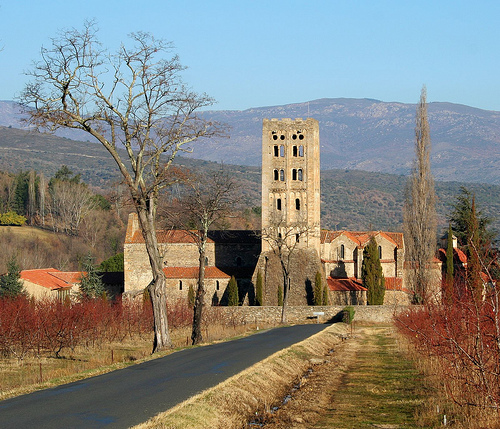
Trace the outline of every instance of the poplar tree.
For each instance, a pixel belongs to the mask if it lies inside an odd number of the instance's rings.
[[[368,289],[367,294],[368,305],[381,305],[384,303],[385,289],[385,279],[383,275],[378,251],[378,247],[374,237],[372,236],[368,244],[363,251],[362,274],[362,278],[363,286]]]
[[[405,244],[405,253],[409,268],[409,276],[410,286],[413,290],[416,302],[420,303],[425,301],[428,297],[431,280],[431,262],[435,254],[437,222],[436,218],[434,181],[430,166],[430,154],[431,146],[430,133],[427,115],[426,90],[425,85],[421,92],[420,101],[417,108],[415,134],[415,158],[412,173],[407,185],[405,202],[403,209],[403,224]]]

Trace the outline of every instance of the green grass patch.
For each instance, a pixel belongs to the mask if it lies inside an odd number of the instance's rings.
[[[423,377],[415,368],[413,364],[398,351],[394,338],[388,329],[381,329],[371,336],[366,338],[356,357],[354,364],[346,373],[343,385],[333,396],[331,406],[327,414],[316,427],[321,428],[331,427],[340,428],[417,428],[422,426],[416,423],[415,417],[418,408],[425,403],[426,394]],[[425,427],[434,427],[427,422]],[[439,426],[437,419],[434,425]]]

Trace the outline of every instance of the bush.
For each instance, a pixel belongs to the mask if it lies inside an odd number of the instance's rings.
[[[355,312],[354,308],[351,306],[346,306],[342,311],[342,320],[344,323],[351,324],[354,318]]]
[[[27,219],[23,216],[16,213],[12,211],[11,211],[1,214],[0,215],[0,225],[20,226],[24,225]]]

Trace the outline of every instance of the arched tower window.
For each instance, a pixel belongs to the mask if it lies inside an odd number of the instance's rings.
[[[285,147],[284,145],[280,145],[279,150],[280,148],[280,157],[285,157]],[[282,137],[284,137],[283,135]]]
[[[380,261],[382,258],[382,247],[380,246],[378,246],[378,252]]]
[[[297,180],[297,169],[292,169],[292,180]]]
[[[274,145],[274,156],[277,157],[279,156],[279,147],[278,145]]]
[[[298,169],[297,174],[297,178],[299,181],[303,181],[303,171],[302,169]]]
[[[345,248],[344,244],[341,244],[340,249],[340,259],[345,259]]]
[[[300,145],[298,149],[299,156],[302,157],[304,156],[304,146],[302,145]]]
[[[285,181],[285,173],[284,169],[282,169],[279,171],[280,177],[280,181]]]
[[[275,181],[279,180],[279,173],[277,169],[274,169],[273,173],[274,175],[274,179]]]
[[[298,197],[295,201],[295,204],[296,210],[300,210],[300,200]]]
[[[298,150],[297,146],[294,145],[293,148],[293,157],[297,157],[298,155]]]
[[[277,210],[282,210],[282,205],[281,198],[278,198],[276,201],[276,206]]]

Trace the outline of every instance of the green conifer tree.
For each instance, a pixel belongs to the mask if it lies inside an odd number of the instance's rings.
[[[14,255],[7,263],[8,268],[8,272],[4,275],[0,277],[0,297],[5,297],[14,298],[20,296],[24,294],[23,283],[20,279],[20,269],[16,259]]]
[[[314,297],[314,305],[317,306],[322,305],[323,301],[322,281],[320,272],[318,271],[315,276]]]
[[[384,303],[385,287],[385,280],[383,274],[378,252],[378,247],[374,237],[372,236],[368,244],[363,251],[362,276],[363,286],[368,289],[367,294],[368,305],[380,305]]]
[[[258,306],[262,306],[263,304],[263,281],[261,271],[259,270],[257,274],[256,285],[256,290],[255,305]]]
[[[236,279],[232,276],[229,282],[228,287],[228,306],[238,306],[239,304],[238,287]]]
[[[86,299],[90,299],[99,298],[105,295],[105,290],[104,285],[102,281],[102,276],[98,273],[94,264],[92,256],[88,254],[83,263],[83,272],[82,276],[80,280],[80,292],[81,298]]]
[[[325,283],[325,285],[323,289],[323,300],[322,305],[326,306],[329,305],[328,287]]]
[[[279,306],[283,306],[283,291],[282,286],[278,285],[277,292],[278,307]]]

